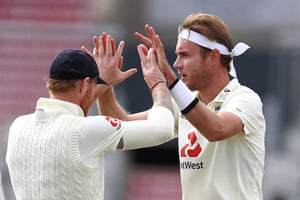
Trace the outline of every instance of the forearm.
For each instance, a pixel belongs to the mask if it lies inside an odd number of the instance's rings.
[[[239,133],[243,131],[243,125],[241,119],[236,115],[230,112],[221,112],[216,113],[211,110],[192,93],[182,81],[177,80],[171,89],[171,93],[182,114],[190,121],[193,125],[197,129],[210,141],[216,141],[225,139]]]
[[[154,88],[153,87],[151,93],[152,91],[153,106],[161,106],[165,107],[171,111],[173,114],[173,105],[170,97],[169,90],[165,82],[161,82],[161,83],[157,85]]]
[[[223,111],[216,113],[212,111],[203,103],[199,101],[196,106],[192,108],[189,112],[184,115],[187,120],[197,129],[210,141],[217,141],[225,139],[239,133],[243,132],[243,124],[240,118],[236,115],[230,112]]]
[[[215,141],[219,140],[224,139],[222,135],[224,134],[224,129],[225,125],[220,117],[215,113],[209,110],[206,106],[206,105],[201,102],[198,102],[198,103],[191,111],[186,114],[185,113],[185,118],[191,122],[209,141]]]
[[[109,89],[104,92],[101,96],[99,96],[97,101],[99,112],[103,115],[107,115],[126,121],[146,119],[147,117],[147,111],[139,113],[133,114],[128,114],[122,107],[118,102],[115,96],[114,90],[113,87],[110,87]]]
[[[177,80],[177,76],[175,72],[172,70],[170,66],[166,69],[165,68],[164,74],[166,78],[167,82],[167,86],[169,87]]]
[[[111,116],[115,118],[118,118],[122,120],[127,120],[127,114],[124,109],[120,106],[116,99],[113,87],[111,87],[101,95],[99,96],[97,101],[98,105],[98,109],[101,114],[103,115],[107,115]]]

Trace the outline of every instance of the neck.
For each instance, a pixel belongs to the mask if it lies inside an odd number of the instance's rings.
[[[65,93],[55,93],[55,94],[50,92],[49,94],[49,98],[61,100],[73,103],[79,105],[79,103],[78,98],[75,98],[75,96],[71,94]]]
[[[80,100],[80,98],[75,94],[70,92],[56,93],[49,92],[49,98],[54,99],[70,102],[75,104],[79,106],[80,106],[83,111],[84,115],[87,116],[88,112],[88,108],[85,108],[85,107],[81,105]]]
[[[210,80],[210,81],[206,83],[205,87],[201,88],[203,89],[198,90],[198,97],[203,103],[207,105],[209,103],[217,96],[224,87],[228,84],[230,80],[228,74],[225,74],[221,76],[213,76]]]

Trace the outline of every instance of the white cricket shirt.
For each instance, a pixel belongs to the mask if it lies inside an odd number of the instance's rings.
[[[244,125],[244,132],[223,140],[215,142],[210,142],[181,115],[179,117],[179,122],[178,127],[180,167],[182,190],[182,200],[259,200],[263,198],[262,191],[262,183],[264,167],[265,146],[264,142],[265,136],[265,121],[262,109],[262,103],[259,97],[255,92],[248,88],[240,85],[237,79],[233,79],[217,96],[214,100],[207,105],[209,109],[217,113],[223,111],[231,112],[237,115],[242,121]]]
[[[106,116],[92,116],[84,117],[82,109],[77,105],[72,103],[59,100],[44,98],[40,98],[37,103],[36,110],[34,113],[18,117],[12,124],[10,128],[6,158],[13,188],[17,199],[20,200],[38,200],[43,199],[54,200],[63,199],[102,200],[104,187],[104,154],[108,151],[115,151],[120,140],[123,136],[125,150],[129,144],[129,148],[139,148],[161,144],[172,138],[174,121],[172,114],[169,110],[163,107],[153,107],[149,113],[148,120],[143,120],[126,122]],[[145,138],[143,141],[138,138]],[[147,140],[150,134],[150,140]]]

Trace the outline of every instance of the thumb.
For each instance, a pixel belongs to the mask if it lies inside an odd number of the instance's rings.
[[[148,52],[148,56],[147,56],[149,60],[152,64],[156,62],[156,57],[155,52],[153,48],[150,48]]]
[[[133,75],[137,72],[137,69],[136,68],[132,68],[123,72],[121,72],[121,74],[119,78],[117,79],[112,83],[109,83],[114,86],[120,83],[121,82],[122,82],[127,79]]]
[[[125,80],[126,79],[130,77],[136,73],[137,72],[137,68],[133,68],[129,69],[124,72],[125,76]]]

